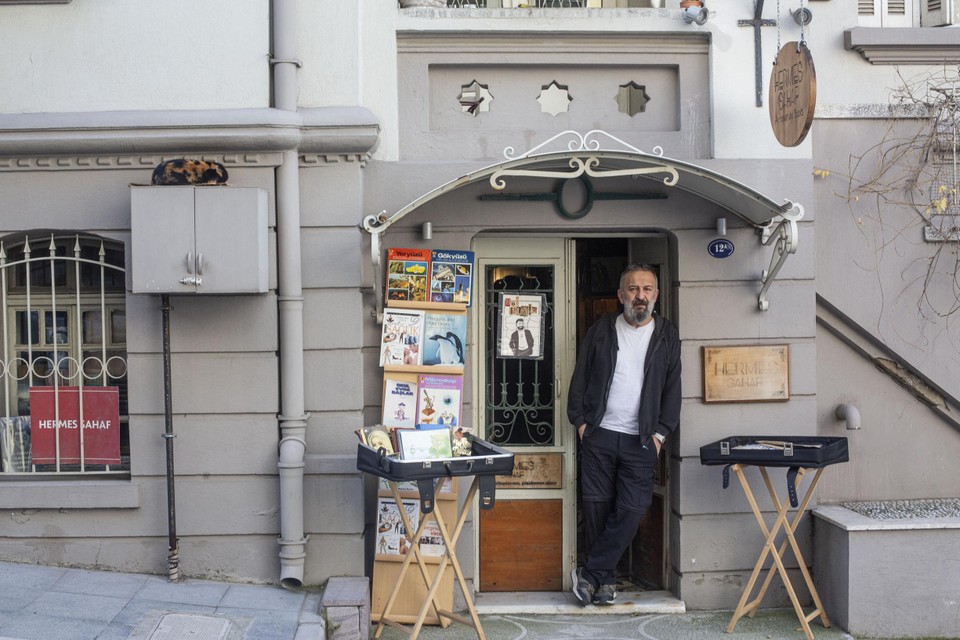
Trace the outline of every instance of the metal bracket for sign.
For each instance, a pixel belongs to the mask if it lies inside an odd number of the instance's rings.
[[[762,245],[767,246],[774,244],[774,250],[769,268],[763,271],[761,277],[762,288],[758,296],[758,310],[765,311],[769,309],[769,302],[766,298],[766,294],[788,256],[796,252],[798,244],[798,227],[797,223],[803,216],[803,206],[794,203],[792,210],[782,213],[778,222],[773,221],[761,230]]]
[[[755,0],[754,5],[754,17],[749,20],[738,20],[738,26],[743,27],[751,27],[754,31],[755,77],[756,107],[763,107],[762,88],[763,84],[762,61],[761,32],[761,27],[778,26],[777,20],[771,19],[762,19],[764,0]]]

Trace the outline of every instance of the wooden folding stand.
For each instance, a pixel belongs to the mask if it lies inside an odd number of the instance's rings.
[[[399,508],[399,514],[402,519],[410,549],[406,555],[394,586],[379,617],[379,622],[374,637],[380,639],[385,625],[400,629],[407,633],[410,640],[417,638],[428,614],[432,609],[443,627],[448,626],[450,620],[472,627],[480,640],[486,639],[456,553],[456,544],[480,483],[480,476],[474,476],[465,500],[460,507],[452,533],[448,529],[440,510],[435,508],[428,512],[421,511],[419,526],[414,530],[405,509]],[[402,588],[406,572],[415,558],[418,565],[421,576],[428,590],[412,628],[390,617],[391,610]],[[445,546],[445,552],[431,580],[419,546],[420,540],[426,523],[431,517],[435,520]],[[448,565],[450,565],[461,588],[470,616],[467,618],[442,608],[436,594]],[[388,481],[390,490],[398,505],[404,504],[395,481]],[[447,478],[440,476],[435,492],[440,492]]]
[[[767,467],[761,464],[753,465],[758,467],[776,510],[776,518],[769,530],[744,474],[743,468],[752,465],[736,463],[729,466],[736,473],[765,539],[764,546],[726,631],[732,633],[739,619],[746,614],[753,618],[774,576],[774,569],[780,575],[807,640],[813,640],[809,622],[819,616],[824,627],[829,628],[830,624],[803,558],[794,534],[803,514],[807,508],[823,471],[823,467],[818,468],[792,519],[787,520],[792,500],[780,500],[770,480]],[[809,614],[804,613],[783,562],[783,556],[789,544],[798,562],[800,570],[816,608]],[[755,599],[748,601],[768,555],[772,555],[773,561]],[[788,477],[788,481],[794,483],[792,487],[788,486],[790,495],[795,499],[797,489],[803,476],[810,468],[796,467],[796,478]],[[787,538],[776,549],[776,539],[782,528]]]

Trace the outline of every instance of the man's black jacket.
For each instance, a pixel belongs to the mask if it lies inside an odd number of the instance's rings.
[[[668,437],[679,424],[681,401],[681,373],[679,333],[675,325],[658,315],[654,315],[654,328],[644,365],[644,375],[639,420],[640,435],[646,442],[656,431]],[[619,314],[611,314],[600,319],[589,329],[580,348],[574,373],[569,386],[567,413],[569,419],[576,429],[585,422],[587,435],[598,426],[604,414],[617,358],[618,346],[615,323]]]

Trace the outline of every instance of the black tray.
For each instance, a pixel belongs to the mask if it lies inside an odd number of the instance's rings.
[[[397,455],[387,455],[384,449],[376,450],[362,442],[358,444],[357,469],[393,481],[416,481],[419,489],[422,513],[431,513],[434,505],[434,480],[440,477],[480,476],[479,486],[480,504],[481,509],[491,509],[495,501],[495,475],[512,475],[514,463],[513,453],[470,434],[465,434],[471,443],[472,455],[428,460],[400,460]]]
[[[849,461],[847,437],[791,436],[731,436],[701,447],[700,456],[702,465],[726,465],[722,477],[722,485],[725,490],[729,484],[729,466],[735,464],[788,468],[787,479],[788,494],[791,506],[797,507],[798,503],[796,480],[799,468],[817,468]],[[765,442],[778,443],[772,448],[738,448],[741,447],[755,447]]]
[[[702,465],[716,465],[747,464],[760,466],[817,468],[849,460],[847,437],[793,436],[731,436],[704,446],[700,448],[700,457]],[[764,449],[742,448],[737,447],[758,445],[760,441],[776,442],[785,444],[784,448]]]

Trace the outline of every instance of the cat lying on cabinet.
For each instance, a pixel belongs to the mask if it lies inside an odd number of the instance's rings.
[[[228,177],[228,173],[224,165],[217,162],[182,158],[167,161],[160,164],[153,171],[151,183],[155,185],[213,185],[226,184]]]

